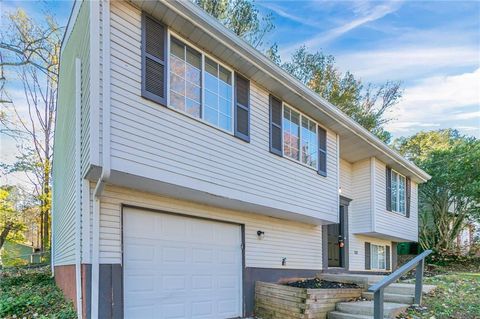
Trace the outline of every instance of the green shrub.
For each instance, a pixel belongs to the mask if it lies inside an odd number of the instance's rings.
[[[33,268],[19,268],[4,270],[0,276],[0,318],[42,318],[71,319],[76,318],[76,313],[72,302],[65,300],[61,290],[56,286],[51,274],[48,266]]]

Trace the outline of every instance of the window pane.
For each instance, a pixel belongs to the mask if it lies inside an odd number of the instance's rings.
[[[195,84],[200,85],[201,77],[201,71],[195,67],[189,64],[186,64],[186,74],[185,76],[186,80],[187,80]]]
[[[397,182],[398,174],[392,170],[391,177],[391,206],[393,211],[398,211],[397,204]]]
[[[200,102],[200,98],[201,94],[200,87],[191,83],[187,81],[186,84],[186,97],[196,101],[196,102]]]
[[[214,76],[208,73],[205,73],[205,88],[210,91],[216,94],[218,93],[218,79]]]
[[[227,84],[231,84],[231,72],[224,68],[225,67],[219,66],[219,77],[223,82]]]
[[[384,269],[386,268],[385,261],[385,247],[383,246],[378,246],[378,268],[380,269]]]
[[[171,72],[184,78],[185,76],[185,62],[182,60],[174,56],[171,56],[170,61],[170,68]]]
[[[223,99],[224,98],[219,98],[219,108],[220,112],[228,116],[231,116],[231,110],[232,104],[231,106],[231,101]]]
[[[299,160],[299,128],[300,128],[299,124],[299,117],[300,115],[296,112],[287,107],[284,107],[284,151],[285,155],[294,159]]]
[[[378,269],[378,246],[372,244],[371,247],[371,268]]]
[[[176,94],[175,92],[171,91],[170,94],[170,105],[174,108],[184,111],[185,111],[185,99],[183,95]]]
[[[170,77],[170,90],[180,94],[181,95],[185,95],[185,83],[184,79],[174,74],[171,74]]]
[[[185,59],[185,45],[178,40],[172,37],[170,46],[171,48],[170,50],[172,54],[178,57],[183,60]]]
[[[232,92],[232,86],[222,81],[219,81],[219,92],[220,96],[226,99],[231,100]]]
[[[205,120],[210,123],[216,126],[218,126],[218,113],[216,110],[209,108],[211,107],[206,106],[205,109]]]
[[[403,213],[405,213],[405,194],[406,196],[405,183],[406,185],[405,177],[401,176],[399,176],[398,185],[398,195],[399,207],[398,212]]]
[[[193,49],[189,47],[187,47],[186,54],[186,62],[200,70],[201,67],[201,54]]]
[[[307,117],[302,117],[302,130],[301,134],[302,138],[301,144],[302,154],[302,162],[312,167],[316,167],[317,159],[317,148],[318,148],[317,144],[318,138],[317,140],[316,126],[313,121],[310,121]]]
[[[218,76],[218,64],[210,59],[209,58],[205,58],[205,70],[209,73],[216,77]]]
[[[224,129],[230,131],[231,129],[231,117],[221,114],[219,116],[219,126]]]
[[[191,115],[195,117],[200,118],[201,114],[200,109],[201,111],[200,105],[199,103],[187,98],[186,101],[186,112]]]
[[[217,95],[212,93],[207,90],[205,92],[205,104],[211,108],[215,110],[218,110],[218,97]]]

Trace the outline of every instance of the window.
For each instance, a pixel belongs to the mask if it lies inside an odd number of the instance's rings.
[[[169,106],[173,108],[205,121],[215,126],[227,131],[232,131],[233,117],[233,73],[229,70],[213,60],[171,35],[170,39],[169,78],[170,82],[169,91]]]
[[[406,213],[406,177],[393,170],[391,172],[391,209],[396,212],[404,214]]]
[[[386,252],[385,246],[381,246],[373,244],[371,244],[371,268],[374,269],[386,269]]]
[[[317,124],[302,114],[298,113],[288,106],[283,106],[283,155],[298,161],[311,167],[317,168],[318,156],[318,147]]]
[[[177,40],[172,38],[170,45],[170,106],[176,109],[187,113],[200,119],[201,113],[201,54],[193,49]]]

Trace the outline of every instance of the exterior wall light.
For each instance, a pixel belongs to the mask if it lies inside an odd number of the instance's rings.
[[[259,239],[263,239],[265,237],[265,233],[264,231],[258,230],[257,233],[257,235]]]

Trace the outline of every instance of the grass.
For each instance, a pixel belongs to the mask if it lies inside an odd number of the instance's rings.
[[[76,318],[76,312],[72,302],[65,300],[61,291],[55,284],[54,280],[51,276],[50,270],[48,266],[43,267],[29,268],[15,268],[4,270],[0,270],[0,318],[10,319],[11,318],[36,318],[43,319],[47,318],[58,319],[71,319]]]
[[[436,319],[476,319],[480,318],[480,273],[451,272],[424,279],[424,283],[436,285],[437,289],[424,297],[422,307],[414,308],[410,308],[401,318]]]

